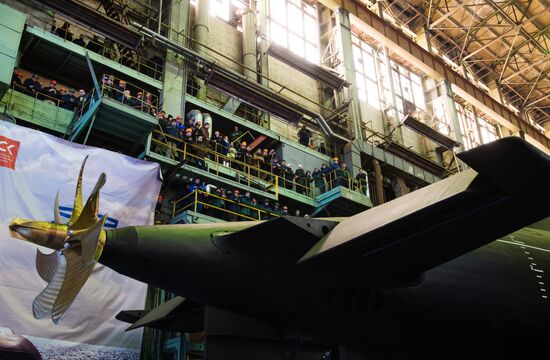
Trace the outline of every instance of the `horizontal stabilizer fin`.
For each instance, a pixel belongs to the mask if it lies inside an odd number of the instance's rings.
[[[344,220],[307,252],[300,261],[322,267],[347,267],[356,273],[378,279],[386,277],[390,280],[422,273],[540,220],[550,216],[550,192],[541,190],[531,182],[536,181],[538,185],[550,183],[550,157],[521,139],[515,138],[511,140],[502,139],[461,154],[461,158],[474,168],[467,170]],[[525,164],[533,168],[526,169]]]
[[[125,330],[128,331],[151,324],[165,318],[177,308],[185,301],[185,298],[178,296],[160,305],[147,313]]]
[[[542,190],[533,183],[535,181],[539,184],[545,184],[541,180],[550,178],[550,155],[542,152],[524,140],[518,137],[506,137],[497,141],[480,146],[462,153],[457,154],[457,156],[481,175],[503,191],[510,192],[520,193],[525,195],[529,192],[538,192]]]
[[[330,219],[319,219],[285,216],[276,218],[225,236],[220,236],[215,238],[215,243],[219,249],[237,254],[260,257],[265,254],[270,258],[277,259],[280,261],[286,260],[294,263],[309,249],[338,224],[338,220]],[[280,234],[280,236],[274,237],[265,235]]]

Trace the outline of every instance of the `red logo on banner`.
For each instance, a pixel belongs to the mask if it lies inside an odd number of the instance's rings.
[[[15,170],[15,166],[19,148],[20,142],[11,139],[0,135],[0,166],[7,167]]]

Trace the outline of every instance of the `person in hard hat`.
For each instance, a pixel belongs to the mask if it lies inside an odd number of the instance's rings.
[[[282,207],[282,210],[281,215],[284,216],[289,216],[289,213],[288,208],[286,205]]]
[[[48,86],[43,88],[42,91],[43,96],[44,94],[44,100],[45,100],[53,104],[55,104],[59,103],[57,84],[57,80],[51,80],[49,85]]]
[[[23,75],[23,73],[18,69],[14,69],[14,71],[12,75],[11,84],[12,88],[13,88],[18,91],[22,91],[23,87],[22,79]]]
[[[143,111],[145,110],[144,106],[143,97],[143,93],[144,92],[140,91],[136,94],[136,97],[131,99],[130,103],[133,108]]]
[[[124,92],[126,89],[126,82],[123,80],[119,80],[118,84],[115,88],[114,95],[114,99],[120,102],[123,102],[124,96]]]
[[[338,157],[333,157],[332,161],[329,166],[328,169],[327,180],[329,188],[330,189],[334,188],[334,187],[339,185],[339,184],[336,172],[340,167],[339,161]]]

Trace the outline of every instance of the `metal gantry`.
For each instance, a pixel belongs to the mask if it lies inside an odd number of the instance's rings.
[[[431,45],[455,63],[465,75],[486,85],[489,89],[497,91],[504,102],[513,106],[534,122],[542,126],[550,122],[550,98],[547,93],[550,86],[550,12],[548,1],[543,0],[425,0],[421,1],[393,0],[384,1],[385,15],[392,17],[401,24],[408,26],[411,30],[417,32],[423,28],[428,32],[431,39]]]

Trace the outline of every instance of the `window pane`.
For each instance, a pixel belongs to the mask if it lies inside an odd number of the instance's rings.
[[[302,57],[304,57],[304,40],[296,35],[290,32],[289,37],[289,49],[293,52]]]
[[[311,62],[317,64],[319,63],[319,52],[317,47],[316,46],[306,42],[306,59]]]
[[[306,15],[305,17],[304,15],[304,24],[305,38],[309,41],[313,43],[317,43],[319,41],[318,30],[317,22],[316,22],[315,18]]]
[[[278,22],[282,24],[286,24],[286,14],[285,1],[277,0],[270,0],[270,15],[271,19],[277,20]]]
[[[354,61],[355,70],[359,72],[363,73],[363,68],[362,64],[361,53],[360,49],[356,46],[353,46],[352,49],[353,49]]]
[[[316,9],[314,6],[310,6],[306,4],[302,3],[303,7],[304,10],[306,14],[308,14],[312,15],[316,17],[317,16]]]
[[[285,29],[276,23],[272,21],[271,20],[270,33],[271,40],[285,47],[287,47],[287,33]]]
[[[364,55],[364,69],[365,73],[369,78],[374,79],[376,78],[376,71],[373,57],[371,55],[363,53]]]
[[[229,21],[230,13],[230,0],[213,0],[210,7],[210,12],[212,16],[216,16],[226,21]]]
[[[288,8],[288,28],[290,31],[295,33],[301,36],[303,36],[303,31],[302,14],[301,9],[293,5],[289,5]]]
[[[413,82],[412,87],[415,105],[423,110],[427,109],[426,108],[425,105],[425,101],[423,89],[421,85]]]

